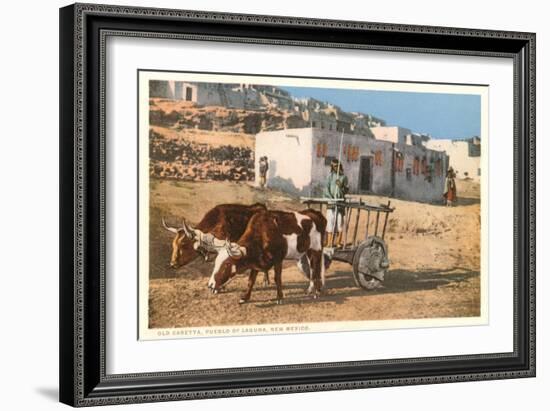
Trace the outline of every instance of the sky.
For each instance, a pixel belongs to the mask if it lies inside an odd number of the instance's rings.
[[[310,97],[337,105],[343,110],[348,112],[355,111],[366,113],[385,120],[388,125],[395,125],[407,128],[415,132],[430,134],[435,139],[447,138],[454,139],[467,138],[480,135],[481,119],[481,99],[479,95],[408,92],[362,90],[300,87],[280,87],[289,92],[295,97]]]

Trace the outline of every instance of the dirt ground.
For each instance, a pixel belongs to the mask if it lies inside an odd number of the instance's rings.
[[[298,201],[280,192],[257,189],[246,183],[220,182],[185,182],[151,179],[149,328],[161,328],[256,324],[316,322],[356,320],[410,319],[478,316],[480,312],[480,221],[479,186],[473,182],[457,181],[459,201],[455,207],[425,204],[375,196],[362,196],[367,202],[375,204],[387,203],[388,199],[396,210],[389,219],[386,237],[391,265],[382,289],[367,291],[355,287],[351,272],[351,265],[334,261],[326,275],[326,286],[320,299],[314,300],[305,294],[306,283],[294,262],[286,262],[283,271],[284,303],[280,306],[275,303],[276,292],[271,273],[271,285],[265,287],[260,274],[249,304],[238,305],[239,296],[245,289],[247,278],[242,274],[229,284],[223,293],[216,295],[210,293],[206,285],[214,263],[196,260],[185,267],[174,270],[169,268],[172,234],[161,228],[161,216],[174,225],[180,223],[183,216],[192,223],[197,223],[206,211],[219,203],[236,202],[247,204],[261,202],[274,209],[297,210],[305,208]]]

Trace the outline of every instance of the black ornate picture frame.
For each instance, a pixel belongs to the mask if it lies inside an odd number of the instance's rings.
[[[76,4],[60,9],[60,373],[60,401],[75,406],[83,406],[345,389],[528,377],[535,377],[535,34],[531,33],[297,18],[83,4]],[[514,220],[507,223],[514,225],[514,352],[391,360],[384,359],[339,363],[326,363],[205,370],[175,370],[168,372],[110,375],[105,372],[105,318],[105,232],[108,228],[105,212],[105,137],[105,41],[108,36],[179,39],[349,49],[359,49],[434,54],[479,56],[512,59],[514,69]]]

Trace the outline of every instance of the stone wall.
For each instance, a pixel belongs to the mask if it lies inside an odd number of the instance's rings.
[[[150,129],[149,142],[150,163],[149,172],[151,177],[193,181],[211,181],[215,180],[254,181],[254,153],[251,149],[244,147],[226,146],[214,147],[181,139],[167,139],[162,135]]]

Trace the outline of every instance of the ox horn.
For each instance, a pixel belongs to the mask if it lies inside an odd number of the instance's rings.
[[[162,224],[165,229],[175,234],[179,233],[178,232],[178,229],[174,227],[169,227],[166,223],[164,218],[162,218]]]
[[[185,219],[183,219],[182,224],[182,228],[187,238],[193,239],[195,237],[195,233],[193,228],[187,224]]]
[[[246,248],[241,246],[238,244],[229,242],[229,240],[226,240],[226,248],[229,255],[229,256],[234,258],[239,259],[246,255]]]

